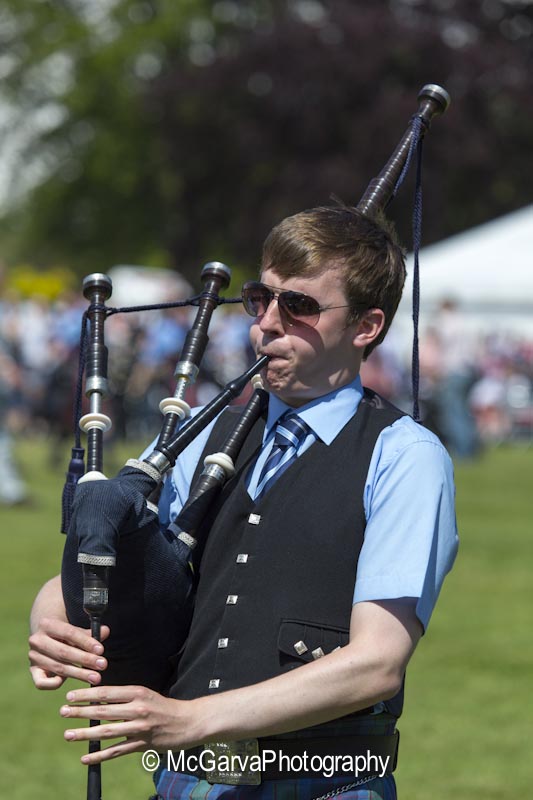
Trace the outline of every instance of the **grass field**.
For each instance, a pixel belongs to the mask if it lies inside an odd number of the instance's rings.
[[[531,545],[533,501],[530,487],[533,462],[533,448],[503,448],[490,452],[476,462],[456,468],[461,549],[454,571],[448,578],[429,629],[413,659],[407,677],[406,710],[401,722],[402,743],[397,778],[401,800],[442,800],[449,797],[472,800],[531,797],[532,685],[533,667]],[[3,796],[15,800],[60,800],[85,797],[86,770],[78,761],[86,746],[65,743],[62,738],[64,724],[57,713],[66,690],[48,693],[34,691],[27,667],[27,619],[33,598],[45,579],[58,571],[64,538],[59,533],[59,501],[64,471],[50,468],[44,443],[20,443],[19,460],[32,492],[33,506],[0,510],[2,544],[1,557],[1,662],[2,668],[0,756]],[[145,800],[151,792],[151,781],[143,770],[136,754],[104,766],[104,800]],[[135,454],[140,449],[130,445],[127,456]]]

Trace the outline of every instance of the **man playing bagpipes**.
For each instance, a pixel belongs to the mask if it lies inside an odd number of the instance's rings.
[[[31,673],[38,689],[58,688],[68,676],[87,681],[91,688],[70,691],[60,713],[68,722],[67,741],[121,739],[117,743],[81,759],[86,764],[152,749],[162,756],[155,778],[158,796],[166,800],[182,798],[321,798],[339,794],[348,800],[391,800],[396,794],[393,772],[397,756],[396,722],[402,710],[405,669],[425,629],[445,577],[453,563],[457,549],[452,464],[436,436],[376,394],[362,388],[359,373],[362,360],[384,339],[400,300],[405,277],[404,255],[390,226],[383,219],[369,218],[352,208],[339,205],[302,212],[279,223],[265,240],[260,279],[243,287],[243,306],[254,318],[249,335],[256,354],[270,358],[261,375],[269,396],[268,410],[253,427],[236,462],[235,470],[203,524],[208,534],[201,561],[192,624],[171,684],[166,695],[141,686],[99,686],[106,667],[105,647],[67,621],[59,577],[42,587],[32,610]],[[180,456],[164,486],[158,507],[163,528],[177,517],[205,454],[214,452],[227,434],[232,414],[224,411]],[[75,725],[88,719],[101,720],[99,729]]]

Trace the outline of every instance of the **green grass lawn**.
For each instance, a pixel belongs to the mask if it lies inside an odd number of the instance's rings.
[[[456,468],[457,512],[461,544],[457,562],[446,582],[430,626],[414,657],[407,676],[406,711],[401,725],[402,747],[398,780],[400,796],[406,800],[453,797],[475,799],[527,798],[531,796],[531,745],[533,730],[532,678],[533,674],[532,599],[532,533],[533,503],[529,481],[533,465],[533,449],[507,449],[494,450],[475,463]]]
[[[530,745],[533,733],[532,680],[533,668],[531,542],[533,501],[530,488],[533,462],[533,449],[501,447],[473,463],[457,467],[458,511],[461,546],[457,563],[445,586],[427,634],[420,644],[407,674],[406,710],[401,721],[402,742],[397,776],[401,800],[439,800],[451,797],[478,800],[528,798],[531,794]],[[3,794],[11,800],[56,800],[85,797],[86,769],[78,763],[86,745],[66,744],[61,736],[65,725],[57,713],[67,689],[46,693],[34,690],[27,667],[27,619],[33,598],[44,580],[58,572],[64,538],[58,533],[63,469],[50,468],[45,443],[21,443],[18,456],[32,492],[33,506],[0,510],[2,545],[1,571],[2,671],[0,754]],[[105,800],[145,800],[151,792],[151,781],[141,768],[139,756],[134,755],[103,766],[103,793]],[[135,455],[140,448],[130,445],[126,455]]]

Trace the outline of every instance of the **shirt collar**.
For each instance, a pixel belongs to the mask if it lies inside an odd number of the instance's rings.
[[[340,431],[355,414],[363,394],[363,390],[360,378],[358,375],[352,382],[312,401],[305,405],[295,409],[289,406],[273,394],[270,394],[268,413],[263,439],[264,442],[283,414],[288,411],[295,411],[309,426],[313,431],[316,437],[328,445],[333,441]]]

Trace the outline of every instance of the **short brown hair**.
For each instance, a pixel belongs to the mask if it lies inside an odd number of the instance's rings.
[[[263,245],[262,270],[270,269],[282,278],[311,277],[321,274],[328,269],[340,269],[343,277],[345,293],[350,306],[348,324],[355,322],[362,316],[361,308],[381,308],[385,315],[385,325],[378,338],[365,349],[364,358],[385,338],[400,300],[406,276],[404,254],[392,225],[381,213],[372,218],[365,216],[352,207],[340,205],[329,207],[317,207],[286,218],[271,230]]]

